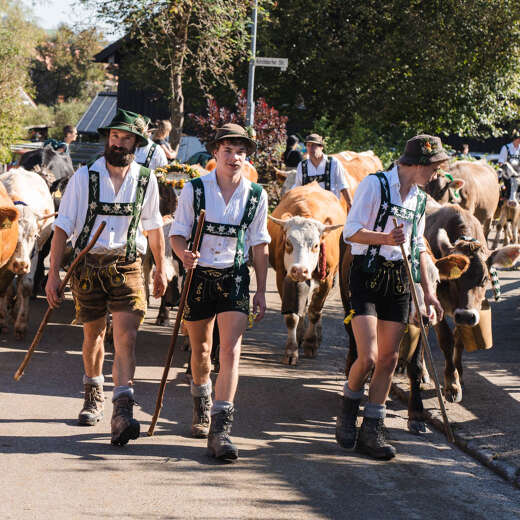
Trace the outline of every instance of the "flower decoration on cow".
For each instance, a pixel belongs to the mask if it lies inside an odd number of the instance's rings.
[[[184,186],[186,181],[201,176],[198,170],[189,165],[176,162],[173,162],[163,167],[157,168],[154,172],[159,183],[170,185],[176,189],[182,189]],[[169,175],[174,178],[168,178]]]

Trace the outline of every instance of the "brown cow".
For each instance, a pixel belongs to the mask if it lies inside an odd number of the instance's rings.
[[[454,253],[464,255],[470,262],[469,267],[458,280],[442,281],[437,290],[437,295],[446,315],[452,317],[456,327],[474,327],[479,323],[482,306],[486,304],[485,293],[491,279],[490,268],[494,266],[511,266],[520,256],[520,247],[516,244],[489,251],[481,224],[470,212],[450,203],[427,217],[425,235],[431,245],[436,258]],[[444,393],[448,401],[460,402],[462,398],[462,354],[464,347],[462,334],[453,334],[445,318],[435,327],[440,346],[446,358]]]
[[[248,179],[253,182],[258,182],[258,173],[255,167],[249,162],[245,161],[242,171],[244,176]],[[213,158],[206,163],[205,169],[208,171],[212,171],[216,166],[216,160]]]
[[[16,248],[18,237],[18,212],[13,202],[2,183],[0,181],[0,269],[5,266],[13,254]]]
[[[449,173],[453,178],[453,180],[442,174],[426,185],[425,191],[440,203],[456,203],[473,214],[484,227],[484,236],[488,236],[494,214],[499,202],[500,192],[498,177],[494,169],[484,161],[457,161],[450,168]]]
[[[312,289],[308,311],[309,325],[303,337],[304,356],[315,357],[321,340],[321,313],[326,298],[331,288],[338,268],[340,255],[339,243],[341,232],[346,219],[346,214],[339,201],[333,193],[323,190],[315,181],[305,186],[298,187],[292,190],[282,199],[269,218],[268,229],[272,240],[269,246],[269,258],[271,266],[275,269],[277,286],[282,302],[282,311],[288,331],[288,336],[283,363],[295,365],[298,359],[298,345],[303,328],[308,292]]]
[[[19,168],[0,175],[0,180],[10,197],[15,203],[19,212],[18,227],[18,239],[15,251],[6,265],[7,269],[17,275],[15,310],[16,315],[14,327],[16,336],[20,339],[24,336],[27,326],[29,307],[29,298],[32,292],[34,279],[38,258],[38,253],[51,234],[54,217],[42,218],[54,213],[54,204],[47,184],[37,173]],[[8,326],[8,309],[14,296],[12,284],[0,302],[0,331]]]

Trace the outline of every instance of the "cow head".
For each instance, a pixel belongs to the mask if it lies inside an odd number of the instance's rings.
[[[491,252],[478,241],[471,241],[461,237],[452,244],[445,229],[440,228],[437,237],[438,246],[443,255],[451,255],[455,254],[464,256],[469,264],[457,279],[443,280],[439,286],[437,293],[446,312],[453,316],[456,325],[474,326],[478,324],[480,317],[479,313],[482,303],[485,299],[485,292],[491,280],[489,269],[493,266],[511,266],[520,256],[520,246],[516,245],[502,247]],[[461,271],[461,266],[456,264],[454,272]],[[450,273],[454,267],[450,267]]]
[[[277,181],[282,184],[281,197],[283,197],[290,189],[294,184],[297,172],[297,169],[285,170],[280,170],[275,167],[275,172]]]
[[[506,205],[511,208],[517,208],[520,202],[519,193],[520,162],[516,159],[511,159],[511,160],[502,165],[500,172],[500,180],[501,198],[506,201]]]
[[[269,215],[269,219],[282,227],[285,235],[284,264],[287,274],[294,282],[303,282],[311,279],[312,274],[318,265],[320,253],[320,247],[323,240],[328,233],[343,226],[342,224],[336,225],[325,224],[315,219],[298,216],[293,216],[289,213],[285,213],[280,220]]]
[[[457,280],[468,268],[470,263],[468,258],[462,255],[452,254],[439,259],[435,259],[432,254],[426,254],[426,276],[432,289],[436,290],[442,280]],[[427,309],[424,300],[424,293],[420,283],[415,283],[416,292],[420,309],[422,315],[428,316],[431,324],[436,325],[438,318],[434,309]],[[411,315],[415,323],[418,319],[414,302],[412,300],[412,310]]]
[[[174,214],[177,208],[177,195],[172,185],[168,183],[158,182],[159,192],[159,209],[162,216],[170,215]]]
[[[40,217],[27,206],[23,205],[16,205],[19,213],[18,224],[18,240],[16,248],[6,267],[17,275],[24,275],[28,274],[31,268],[31,262],[35,252],[38,248],[37,240],[39,236],[39,221]]]
[[[442,172],[425,186],[425,191],[437,201],[441,203],[456,203],[461,200],[457,197],[457,193],[464,185],[464,180],[455,178],[445,172]]]

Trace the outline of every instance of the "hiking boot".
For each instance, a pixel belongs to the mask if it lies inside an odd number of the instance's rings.
[[[355,446],[357,433],[356,422],[361,399],[351,399],[344,396],[342,399],[341,409],[336,422],[336,439],[339,445],[345,449],[352,450]]]
[[[198,438],[205,438],[208,436],[211,419],[210,413],[212,404],[212,400],[210,395],[205,396],[193,396],[193,416],[191,430],[192,436]]]
[[[129,440],[138,438],[140,433],[140,425],[138,421],[133,418],[133,411],[134,401],[131,397],[124,395],[113,401],[113,413],[111,421],[111,427],[112,433],[111,444],[114,445],[124,446]]]
[[[103,418],[104,402],[105,399],[102,385],[84,384],[84,402],[83,407],[78,417],[78,425],[93,426]]]
[[[210,428],[208,438],[208,453],[214,457],[223,460],[234,460],[238,458],[238,450],[229,437],[233,420],[234,407],[230,407],[230,408],[212,415]]]
[[[357,449],[361,452],[370,456],[375,459],[385,460],[389,460],[395,457],[396,453],[396,449],[391,445],[386,442],[384,431],[384,418],[369,418],[365,417],[361,426],[357,442]]]

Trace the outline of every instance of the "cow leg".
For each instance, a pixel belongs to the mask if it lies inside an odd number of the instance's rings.
[[[7,333],[8,329],[9,317],[9,303],[14,297],[13,283],[12,282],[6,290],[4,295],[0,299],[0,334]]]
[[[285,353],[283,359],[283,364],[295,365],[297,364],[299,355],[298,353],[298,349],[297,332],[298,324],[301,318],[296,314],[293,313],[289,314],[285,314],[284,317],[288,335],[287,340],[285,347]]]
[[[454,340],[452,332],[445,320],[441,320],[435,327],[439,345],[445,356],[445,372],[444,370],[445,382],[444,393],[447,401],[452,402],[460,402],[462,395],[462,391],[457,370],[454,363]]]
[[[421,391],[421,382],[423,374],[423,349],[422,340],[420,339],[413,353],[406,366],[410,385],[410,389],[408,403],[408,427],[409,431],[415,434],[425,433],[426,429],[424,417],[424,409]]]
[[[333,277],[328,277],[327,279],[320,283],[313,291],[307,314],[309,322],[303,341],[304,356],[312,358],[316,356],[318,348],[321,342],[322,336],[322,324],[321,320],[322,316],[322,309],[326,298],[332,286]]]
[[[33,279],[30,274],[18,277],[16,299],[16,315],[14,329],[16,339],[23,339],[26,333],[28,321],[29,307],[29,301],[32,294],[33,286]]]
[[[503,226],[502,218],[501,216],[497,223],[496,230],[496,234],[493,242],[492,249],[497,249],[499,245],[500,240],[500,236],[502,232]]]
[[[165,296],[164,296],[162,297],[161,298],[161,302],[160,306],[156,320],[156,325],[162,326],[168,324],[169,316],[169,310],[167,306],[167,302]]]
[[[153,264],[153,258],[149,247],[143,261],[142,266],[144,282],[145,290],[147,305],[149,305],[150,292],[149,288],[151,272]]]
[[[462,395],[463,379],[462,355],[465,347],[464,346],[462,340],[458,337],[455,341],[454,352],[454,361],[455,365],[458,375],[461,387],[461,393]],[[463,398],[461,394],[460,400]]]

